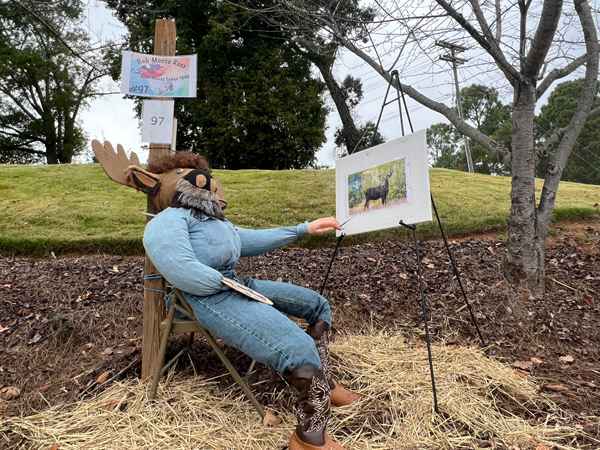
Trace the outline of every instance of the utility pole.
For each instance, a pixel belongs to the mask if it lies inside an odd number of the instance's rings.
[[[469,59],[460,58],[455,55],[469,49],[466,47],[444,41],[438,41],[434,44],[450,51],[450,54],[441,55],[438,59],[447,61],[452,63],[455,83],[456,95],[456,101],[459,117],[464,120],[462,110],[460,91],[458,82],[457,69],[457,65],[466,63]],[[466,156],[469,173],[474,173],[467,135],[463,135]]]
[[[161,323],[166,315],[166,311],[164,295],[165,285],[164,279],[151,276],[156,275],[158,271],[146,253],[145,258],[145,269],[143,315],[142,362],[142,380],[147,380],[152,376],[157,362],[161,338]],[[176,28],[174,20],[156,19],[155,26],[154,54],[164,56],[174,56],[176,52]],[[174,151],[171,144],[164,144],[150,143],[149,162]],[[147,212],[154,213],[154,206],[150,198],[147,198]],[[157,98],[161,100],[174,101],[170,98]],[[151,220],[152,216],[148,216],[147,221]]]

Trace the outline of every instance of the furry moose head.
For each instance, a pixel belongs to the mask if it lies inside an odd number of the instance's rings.
[[[138,156],[133,151],[128,158],[121,144],[117,144],[117,151],[115,151],[110,142],[106,141],[103,146],[98,140],[92,140],[92,146],[93,150],[100,164],[110,179],[124,185],[139,190],[148,195],[155,208],[153,213],[159,213],[170,205],[175,193],[177,182],[194,169],[201,169],[211,173],[209,165],[205,158],[191,152],[179,152],[163,156],[148,164],[147,170],[142,169]],[[227,203],[224,197],[224,191],[221,183],[216,180],[216,190],[221,208],[225,209]]]

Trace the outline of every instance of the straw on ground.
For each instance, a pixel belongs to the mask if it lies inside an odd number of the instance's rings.
[[[384,449],[388,450],[476,448],[501,444],[501,448],[526,450],[544,444],[553,449],[575,449],[575,438],[584,436],[584,431],[566,425],[566,416],[539,393],[534,383],[518,376],[499,362],[488,358],[480,349],[434,345],[433,351],[440,415],[434,414],[426,348],[422,342],[410,343],[397,334],[379,333],[373,335],[338,336],[331,346],[338,378],[351,379],[353,387],[364,395],[364,399],[348,407],[334,409],[328,432],[349,449]],[[0,431],[6,440],[12,432],[28,439],[28,448],[47,449],[57,443],[60,450],[143,449],[284,449],[296,422],[291,412],[292,396],[282,390],[272,402],[272,410],[283,419],[283,424],[273,428],[263,426],[258,415],[235,385],[224,391],[215,380],[206,380],[201,377],[171,376],[160,385],[156,403],[147,402],[147,384],[131,381],[116,384],[96,398],[50,409],[32,416],[7,418],[0,425]],[[539,424],[528,419],[543,411],[553,411],[552,415],[546,414]]]

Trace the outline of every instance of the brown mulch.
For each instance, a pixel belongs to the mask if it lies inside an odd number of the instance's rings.
[[[57,404],[88,398],[104,389],[113,380],[140,376],[143,276],[142,258],[97,255],[52,259],[0,258],[0,389],[11,385],[21,390],[20,398],[0,403],[0,416],[27,415]],[[600,226],[596,224],[561,231],[549,241],[547,253],[546,294],[542,300],[525,298],[508,286],[499,269],[505,243],[491,236],[449,242],[460,271],[460,278],[488,349],[487,355],[501,360],[522,376],[536,381],[545,395],[567,412],[592,435],[600,436]],[[340,247],[324,292],[331,302],[336,333],[397,330],[415,339],[424,339],[423,316],[413,243],[391,242]],[[479,339],[453,271],[443,242],[432,241],[419,243],[431,339],[458,346],[479,345]],[[239,275],[289,282],[320,290],[333,249],[286,248],[240,262]],[[204,343],[197,343],[188,358],[180,359],[179,370],[201,370],[209,375],[224,372],[219,361]],[[264,377],[266,381],[256,387],[260,401],[267,404],[281,386],[281,379],[263,367],[253,377]],[[244,371],[248,358],[230,348],[227,355]],[[544,420],[543,411],[512,411],[534,421]],[[169,352],[176,352],[184,340],[173,340]],[[110,380],[101,385],[97,381],[101,375]],[[230,384],[229,376],[219,382]]]

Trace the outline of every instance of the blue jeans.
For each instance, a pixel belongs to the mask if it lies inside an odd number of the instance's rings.
[[[309,325],[321,318],[331,326],[331,316],[329,304],[326,299],[313,290],[286,283],[249,279],[243,283],[248,287],[264,295],[273,302],[272,306],[253,300],[235,290],[228,290],[206,297],[200,297],[182,292],[200,324],[213,334],[257,361],[277,371],[285,376],[302,366],[312,366],[321,369],[321,362],[313,339],[283,313],[306,320]],[[236,276],[238,283],[243,281]]]

